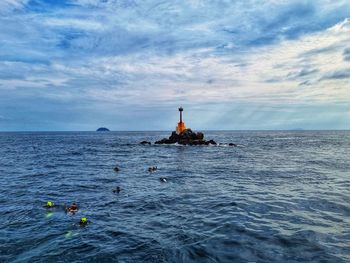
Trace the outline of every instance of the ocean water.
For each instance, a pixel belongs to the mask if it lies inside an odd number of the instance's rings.
[[[240,147],[214,146],[139,145],[142,140],[154,141],[170,135],[170,132],[116,132],[104,133],[90,132],[0,133],[0,262],[350,262],[350,131],[236,132],[206,132],[206,138],[223,143],[236,142]],[[76,201],[81,209],[74,215],[65,214],[63,207]],[[49,211],[42,207],[49,200],[61,206]],[[80,227],[77,223],[81,217],[87,217],[90,222],[86,227]],[[157,166],[158,170],[152,174],[147,171],[149,166]],[[119,185],[122,190],[118,195],[111,190]],[[160,182],[159,177],[167,177],[167,183]],[[117,174],[113,169],[116,165],[121,169]]]

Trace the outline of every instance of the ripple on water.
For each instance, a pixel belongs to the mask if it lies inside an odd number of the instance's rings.
[[[220,142],[233,142],[243,147],[229,147],[225,145],[214,147],[193,147],[177,145],[139,145],[142,140],[154,141],[167,136],[168,132],[112,132],[104,134],[83,132],[75,133],[0,133],[0,262],[267,262],[350,262],[349,235],[350,223],[349,164],[350,132],[267,132],[208,132],[205,136]],[[66,215],[63,207],[76,201],[81,209],[75,215]],[[49,212],[41,206],[50,199],[61,207]],[[81,217],[87,217],[91,223],[86,228],[79,227],[77,223]],[[152,174],[146,170],[151,166],[158,166],[158,171]],[[123,190],[118,194],[111,192],[117,185]],[[167,177],[167,183],[160,183],[159,177]],[[112,170],[116,165],[121,169],[117,174]]]

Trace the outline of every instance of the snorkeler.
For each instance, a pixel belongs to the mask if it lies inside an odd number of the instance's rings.
[[[79,224],[81,226],[85,226],[91,221],[87,221],[89,220],[85,217],[84,217],[80,219]]]
[[[113,188],[113,193],[118,193],[122,190],[121,189],[118,185],[114,190]]]
[[[152,166],[154,167],[149,167],[148,170],[150,172],[154,172],[158,169],[157,166]]]
[[[48,201],[44,206],[43,204],[43,207],[49,209],[54,208],[59,206],[57,205],[55,205],[52,201]]]
[[[68,207],[66,207],[66,212],[73,213],[73,214],[78,211],[78,207],[76,203],[72,203],[72,205]]]
[[[115,172],[119,172],[120,170],[117,166],[113,169]]]
[[[160,179],[159,177],[160,181],[164,183],[168,181],[167,180],[165,177],[160,177]]]

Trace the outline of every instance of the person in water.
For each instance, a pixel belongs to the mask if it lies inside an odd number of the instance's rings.
[[[57,207],[57,205],[55,205],[52,201],[48,201],[43,207],[49,209]]]
[[[80,219],[79,224],[81,226],[86,226],[89,222],[87,218],[85,217],[84,217]]]
[[[157,166],[152,166],[154,167],[149,167],[148,170],[150,172],[155,172],[157,170]]]
[[[78,211],[78,207],[76,203],[72,203],[72,205],[66,208],[66,211],[70,213],[74,213]]]
[[[122,190],[121,189],[118,185],[114,190],[113,188],[113,193],[118,193]]]
[[[168,180],[164,177],[160,177],[160,181],[164,183],[168,182],[166,181]]]

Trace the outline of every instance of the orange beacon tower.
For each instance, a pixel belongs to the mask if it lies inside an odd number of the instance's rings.
[[[181,133],[186,129],[185,124],[182,120],[182,116],[183,108],[181,107],[178,109],[180,113],[180,121],[177,126],[176,129],[176,133],[179,134]]]

